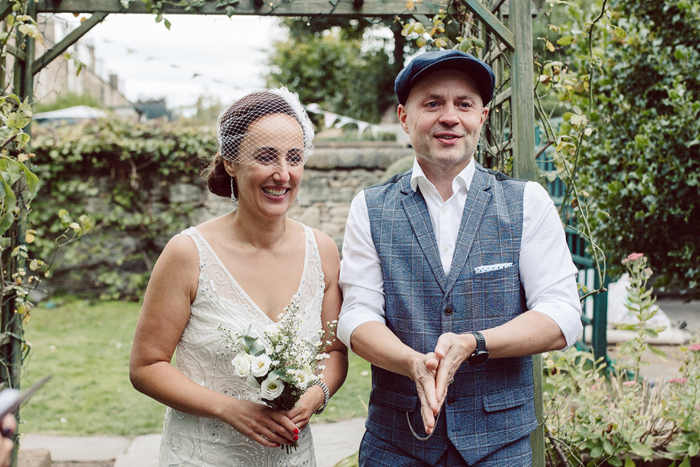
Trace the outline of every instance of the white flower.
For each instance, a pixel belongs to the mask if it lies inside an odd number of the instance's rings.
[[[271,360],[267,354],[265,353],[253,358],[251,365],[250,372],[255,376],[261,377],[266,375],[269,369],[271,364]]]
[[[244,377],[248,376],[251,370],[251,359],[249,355],[245,353],[241,352],[232,360],[232,366],[233,364],[235,374],[241,377]]]
[[[281,395],[284,389],[284,383],[277,377],[269,377],[263,381],[261,385],[261,398],[272,401],[276,398]]]
[[[257,380],[252,374],[249,374],[247,379],[246,382],[248,386],[252,388],[257,389],[261,387],[260,383]]]
[[[279,326],[276,324],[271,324],[266,327],[265,333],[270,340],[273,344],[278,340],[280,331]]]
[[[297,370],[295,375],[295,379],[296,385],[299,389],[306,389],[310,381],[311,374],[303,370]]]

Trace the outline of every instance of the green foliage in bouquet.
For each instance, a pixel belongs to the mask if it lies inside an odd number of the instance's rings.
[[[300,296],[295,296],[292,301],[285,309],[279,322],[268,325],[262,337],[251,334],[250,326],[246,334],[236,335],[226,328],[219,326],[229,346],[238,352],[232,362],[235,373],[246,380],[249,387],[260,390],[261,399],[273,408],[280,410],[291,410],[305,391],[321,379],[320,373],[325,367],[318,363],[329,356],[323,352],[332,342],[335,323],[329,323],[329,331],[320,330],[317,334],[307,337],[298,336],[304,319],[298,314]]]

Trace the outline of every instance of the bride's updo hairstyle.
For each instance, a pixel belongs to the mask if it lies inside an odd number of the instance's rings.
[[[296,165],[304,164],[313,151],[312,141],[314,137],[313,126],[297,97],[284,88],[251,93],[238,100],[231,106],[223,110],[217,121],[217,134],[218,150],[209,167],[207,178],[208,187],[211,192],[222,197],[238,197],[238,191],[236,183],[226,171],[224,165],[224,160],[239,164],[249,164],[260,163],[259,159],[255,159],[249,154],[241,154],[239,150],[242,142],[245,138],[260,138],[258,134],[247,131],[252,123],[265,116],[276,114],[285,114],[294,118],[299,124],[303,133],[304,144],[295,160]],[[281,160],[269,158],[265,160],[264,165],[279,166]],[[254,146],[259,147],[264,147],[264,141],[255,141]]]

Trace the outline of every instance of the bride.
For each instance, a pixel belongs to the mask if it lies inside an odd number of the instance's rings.
[[[159,461],[159,466],[249,466],[316,465],[310,429],[306,429],[312,414],[323,412],[331,395],[342,385],[347,373],[347,349],[336,339],[328,350],[320,383],[309,388],[291,411],[277,411],[261,402],[259,389],[251,389],[242,378],[234,374],[232,350],[228,348],[219,326],[241,334],[250,331],[259,336],[280,318],[280,314],[296,295],[300,301],[301,337],[317,335],[319,330],[338,317],[342,298],[338,284],[339,262],[337,247],[327,235],[287,218],[286,213],[298,197],[305,162],[312,152],[313,127],[296,97],[284,89],[252,93],[237,101],[220,116],[217,128],[219,150],[210,166],[208,188],[217,195],[229,197],[239,206],[229,214],[188,229],[172,238],[156,263],[146,293],[130,357],[130,375],[134,388],[167,405]],[[288,455],[285,444],[299,443]],[[176,350],[177,368],[170,364]]]

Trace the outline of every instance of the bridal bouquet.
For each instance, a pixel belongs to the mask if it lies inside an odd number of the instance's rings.
[[[219,326],[229,346],[238,352],[232,361],[235,374],[246,379],[249,386],[260,390],[262,400],[274,409],[287,410],[293,408],[305,391],[321,379],[316,373],[325,369],[319,363],[329,355],[323,352],[332,342],[336,322],[331,322],[327,333],[322,330],[310,338],[303,338],[299,336],[302,320],[298,313],[299,307],[299,296],[295,295],[278,322],[267,326],[263,336],[252,335],[250,326],[245,334],[232,334],[230,330]]]

